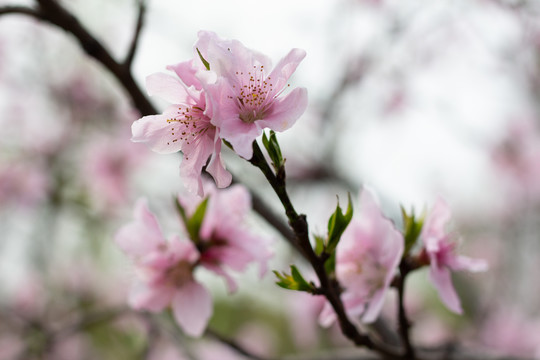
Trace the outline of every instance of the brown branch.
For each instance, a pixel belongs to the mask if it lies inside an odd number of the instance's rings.
[[[138,14],[136,23],[135,28],[128,52],[125,59],[123,64],[125,68],[130,69],[132,65],[139,41],[141,32],[143,26],[146,9],[146,0],[138,0]]]
[[[405,357],[408,359],[415,359],[415,352],[410,340],[409,331],[411,324],[407,317],[404,305],[405,282],[408,274],[410,270],[406,259],[401,261],[399,266],[400,270],[400,275],[397,279],[398,303],[398,310],[399,332],[402,342],[402,344],[405,349]]]
[[[276,176],[268,164],[261,150],[256,141],[253,141],[253,155],[249,162],[261,170],[283,205],[286,215],[289,220],[289,224],[293,230],[296,236],[296,241],[303,254],[310,263],[316,274],[320,283],[320,290],[332,306],[336,314],[342,333],[357,346],[363,346],[378,352],[386,358],[391,359],[396,359],[401,358],[399,354],[380,344],[375,343],[369,335],[360,333],[356,327],[350,320],[347,315],[340,297],[340,287],[338,282],[329,278],[324,265],[325,261],[324,257],[320,257],[314,252],[309,238],[308,225],[305,215],[297,213],[287,193],[286,188],[284,170],[282,176]]]
[[[41,20],[48,22],[61,28],[75,37],[86,54],[98,61],[108,70],[114,75],[128,93],[131,98],[133,105],[140,111],[141,115],[157,114],[157,111],[136,83],[129,69],[125,66],[115,60],[107,49],[91,34],[82,25],[73,15],[64,8],[55,0],[37,0],[39,6],[37,11]]]
[[[2,6],[4,7],[0,7],[0,16],[2,15],[13,14],[18,14],[30,16],[40,20],[42,19],[40,13],[34,9],[29,7],[21,6]]]
[[[254,354],[250,351],[246,349],[236,342],[223,336],[220,334],[208,328],[204,334],[216,340],[237,352],[239,354],[250,359],[257,360],[271,360],[268,358],[262,357]]]

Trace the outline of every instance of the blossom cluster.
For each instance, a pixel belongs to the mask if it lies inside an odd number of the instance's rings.
[[[144,199],[138,201],[134,214],[134,221],[121,228],[116,235],[115,239],[120,248],[131,258],[135,265],[137,279],[129,296],[129,304],[137,310],[161,311],[170,306],[177,322],[187,335],[201,336],[212,313],[212,302],[209,292],[194,278],[194,272],[197,267],[201,266],[225,278],[230,292],[236,291],[237,285],[230,271],[242,272],[252,262],[259,263],[261,276],[265,273],[267,260],[272,256],[267,238],[251,233],[245,225],[245,218],[251,206],[251,200],[246,188],[236,185],[219,192],[213,187],[209,187],[209,196],[204,200],[188,195],[178,197],[178,205],[184,218],[185,234],[172,236],[169,240],[165,239],[157,220]]]
[[[405,243],[403,234],[396,229],[393,223],[383,215],[373,196],[368,190],[364,190],[360,197],[360,213],[353,219],[344,232],[336,250],[336,276],[344,288],[342,299],[348,315],[352,317],[360,317],[363,322],[370,323],[376,320],[383,306],[385,295],[398,272],[399,265],[404,253]],[[451,271],[466,270],[475,272],[487,270],[487,264],[482,261],[455,254],[456,243],[445,228],[451,217],[449,207],[439,198],[425,219],[420,236],[422,244],[417,256],[417,261],[430,266],[430,279],[446,307],[456,313],[462,313],[462,308],[451,279]],[[336,316],[330,304],[326,303],[319,317],[320,325],[329,326],[336,320]]]
[[[167,67],[177,76],[160,73],[150,75],[146,82],[148,93],[162,98],[171,104],[162,114],[145,116],[132,125],[132,141],[146,143],[157,153],[170,153],[182,151],[184,155],[180,168],[180,174],[187,188],[201,196],[205,193],[200,173],[210,158],[206,169],[213,177],[218,187],[223,188],[231,183],[231,175],[226,169],[221,154],[222,139],[229,143],[237,154],[247,159],[253,156],[252,144],[265,127],[277,131],[283,131],[291,127],[307,108],[307,89],[297,87],[285,95],[284,91],[289,87],[288,80],[305,56],[305,50],[293,49],[271,70],[271,61],[267,56],[247,48],[237,40],[226,40],[219,38],[214,32],[200,31],[194,48],[194,59]]]

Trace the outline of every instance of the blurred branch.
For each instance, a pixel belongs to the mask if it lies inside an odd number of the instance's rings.
[[[411,343],[409,335],[409,330],[411,326],[410,322],[407,317],[406,312],[404,305],[405,282],[410,269],[406,258],[401,260],[399,267],[400,270],[400,274],[397,280],[398,302],[398,313],[399,331],[402,342],[402,344],[405,349],[405,357],[413,359],[415,358],[415,351]]]
[[[23,6],[4,6],[0,7],[0,15],[13,14],[19,14],[26,15],[42,20],[41,16],[39,12],[32,8],[27,7]]]
[[[220,334],[208,328],[205,333],[208,336],[222,343],[235,351],[240,354],[250,359],[257,360],[270,360],[270,358],[261,357],[252,353],[234,341],[226,338]]]
[[[140,35],[144,21],[144,17],[146,12],[146,0],[138,0],[138,15],[134,32],[133,36],[126,58],[124,62],[124,66],[129,69],[132,65],[133,60],[136,52],[140,37]]]
[[[128,67],[116,61],[105,47],[91,34],[82,25],[73,15],[64,8],[55,0],[37,0],[39,6],[37,11],[40,19],[55,25],[71,34],[76,38],[86,54],[98,61],[113,74],[122,85],[131,97],[134,106],[140,111],[142,115],[148,115],[157,113],[156,109],[150,102],[138,86],[133,77]]]

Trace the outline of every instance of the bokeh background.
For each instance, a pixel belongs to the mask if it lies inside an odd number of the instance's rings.
[[[278,136],[287,163],[288,185],[297,210],[307,214],[312,234],[323,234],[338,196],[344,202],[349,191],[355,199],[364,184],[377,192],[386,215],[400,225],[399,205],[421,212],[428,209],[440,195],[449,203],[454,213],[453,228],[461,240],[459,252],[488,260],[491,270],[478,275],[457,274],[454,278],[467,314],[455,317],[442,306],[423,269],[411,276],[406,303],[414,323],[413,338],[417,345],[438,347],[459,342],[479,351],[525,357],[540,356],[540,293],[538,288],[540,209],[540,5],[537,1],[473,0],[442,1],[358,0],[190,1],[148,0],[145,22],[132,72],[142,87],[146,76],[191,57],[199,29],[211,30],[269,55],[275,63],[293,47],[304,48],[308,53],[291,80],[291,86],[305,86],[309,91],[309,108],[293,128]],[[101,65],[86,57],[72,37],[61,30],[21,15],[0,16],[0,359],[242,359],[212,336],[196,341],[183,337],[167,315],[134,314],[124,304],[134,270],[113,243],[115,230],[130,220],[135,199],[146,197],[168,235],[180,229],[171,198],[184,188],[178,176],[179,155],[158,155],[130,141],[130,124],[140,117],[117,82]],[[322,330],[315,324],[322,302],[304,294],[289,293],[275,286],[270,273],[260,282],[254,270],[242,275],[239,293],[228,295],[222,282],[203,272],[197,274],[212,290],[216,308],[210,327],[261,355],[298,358],[349,346],[336,329]],[[117,58],[123,58],[129,45],[138,11],[135,0],[67,0],[62,2]],[[254,167],[229,152],[225,162],[238,178],[282,214],[277,200]],[[303,263],[274,230],[255,214],[250,220],[256,229],[275,238],[272,269],[285,270],[290,263]],[[391,293],[384,313],[388,326],[395,327],[395,305]],[[0,0],[0,6],[21,4],[33,6],[33,1]],[[158,108],[166,105],[153,98]]]

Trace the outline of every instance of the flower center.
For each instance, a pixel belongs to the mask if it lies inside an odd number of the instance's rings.
[[[256,66],[254,64],[253,69],[246,74],[240,71],[235,72],[240,82],[233,86],[237,94],[236,101],[239,111],[239,118],[246,123],[251,123],[264,118],[271,104],[272,99],[273,87],[270,77],[265,78],[264,69],[264,65]]]
[[[198,142],[205,133],[210,129],[216,128],[210,123],[210,119],[204,114],[204,108],[197,106],[193,106],[191,107],[187,106],[178,108],[176,116],[167,120],[167,123],[177,123],[177,126],[171,126],[170,130],[172,139],[167,144],[168,146],[172,142],[180,141],[187,145]]]
[[[182,260],[172,267],[167,270],[167,282],[176,287],[181,287],[187,283],[193,280],[192,271],[192,267],[190,263],[184,260]]]

